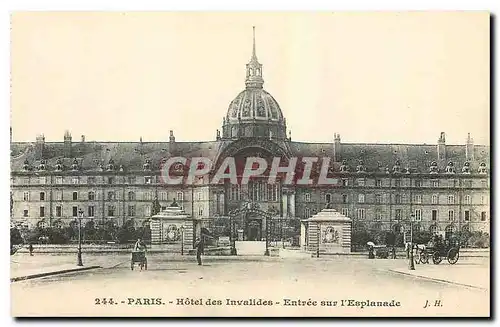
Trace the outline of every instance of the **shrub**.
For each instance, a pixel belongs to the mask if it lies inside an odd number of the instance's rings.
[[[11,246],[15,245],[22,244],[24,241],[18,228],[11,228],[10,231],[10,240]]]

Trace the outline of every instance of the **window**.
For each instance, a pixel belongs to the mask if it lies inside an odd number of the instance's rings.
[[[57,201],[62,201],[63,199],[63,192],[61,191],[56,191],[55,193],[55,197]]]
[[[383,213],[381,212],[376,212],[375,216],[375,220],[378,220],[379,221],[383,220]]]
[[[401,220],[402,218],[402,209],[396,209],[395,212],[395,219],[397,220]]]
[[[143,209],[145,209],[145,215],[146,217],[150,217],[151,215],[151,207],[149,206],[147,206]]]
[[[420,209],[415,209],[414,216],[415,214],[415,221],[421,221],[422,219],[422,210]]]
[[[458,184],[458,180],[452,180],[452,184],[451,182],[452,187],[456,188],[457,186],[458,188],[459,182]]]
[[[88,183],[91,184],[96,184],[96,178],[94,177],[88,177]]]
[[[114,191],[109,191],[108,194],[108,200],[114,200],[116,199],[116,195]]]
[[[487,214],[484,210],[482,213],[481,211],[481,221],[486,221],[486,218]]]
[[[382,196],[380,194],[376,194],[375,199],[377,204],[381,204],[382,202]]]
[[[401,195],[400,194],[396,194],[395,196],[395,200],[396,204],[400,204],[402,203],[401,199]]]
[[[146,177],[144,177],[145,183],[146,184],[152,184],[152,177],[148,176]]]
[[[431,217],[432,221],[437,221],[438,213],[439,212],[435,209],[434,208],[431,212]]]
[[[47,180],[45,176],[44,177],[40,177],[40,184],[46,184],[46,180]]]
[[[449,221],[454,221],[455,217],[454,212],[454,210],[450,210],[449,209],[448,214]]]
[[[348,196],[347,194],[343,194],[342,197],[342,203],[348,203]]]
[[[135,184],[136,180],[135,176],[129,176],[128,179],[128,184]]]
[[[201,205],[198,209],[198,214],[199,216],[203,216],[203,208]]]
[[[114,217],[115,215],[115,206],[113,205],[109,205],[108,208],[108,216],[110,217]]]
[[[73,206],[72,209],[72,211],[73,217],[77,217],[78,215],[78,208],[77,206]]]
[[[415,194],[414,200],[415,198],[415,203],[420,204],[422,203],[422,195],[418,194],[416,196]]]
[[[197,201],[201,201],[202,197],[202,196],[201,192],[197,192],[196,195],[196,199]],[[256,198],[255,196],[254,198]]]
[[[128,208],[128,216],[135,216],[135,206],[133,205],[129,205]]]
[[[72,197],[74,201],[77,200],[78,200],[78,192],[76,191],[73,192],[73,197]]]
[[[359,209],[357,209],[357,219],[361,219],[360,220],[365,218],[365,209],[361,208]]]
[[[57,176],[55,179],[55,183],[58,184],[63,184],[63,178],[61,176]]]
[[[177,201],[182,202],[183,200],[183,193],[181,192],[177,192]]]
[[[363,178],[357,180],[357,185],[360,186],[365,186],[365,179]]]
[[[23,213],[23,217],[29,217],[29,213],[28,209],[24,209]]]
[[[40,192],[40,201],[45,201],[45,192]]]
[[[134,201],[135,199],[135,193],[133,191],[129,191],[128,194],[128,200],[130,201]]]
[[[62,215],[62,207],[60,206],[56,206],[56,217],[61,217]]]
[[[464,198],[464,204],[469,205],[471,204],[471,196],[469,195],[465,195]]]
[[[454,195],[448,195],[448,204],[453,204],[455,203],[455,199]]]
[[[431,182],[431,186],[435,188],[439,187],[439,180],[432,180]]]
[[[470,212],[469,210],[465,210],[464,213],[464,220],[466,221],[470,221]]]
[[[472,188],[472,180],[464,180],[463,182],[463,186],[466,188]]]
[[[341,211],[342,215],[343,215],[347,217],[349,216],[349,209],[347,208],[342,208]]]
[[[95,215],[95,207],[93,206],[89,206],[88,209],[88,216],[90,217],[94,217]]]
[[[439,198],[438,194],[433,194],[431,200],[433,205],[434,204],[438,204],[438,200]]]
[[[44,217],[45,215],[45,207],[43,206],[40,207],[40,210],[39,214],[40,212],[40,217]]]
[[[72,177],[72,184],[79,184],[79,178],[77,177]]]
[[[88,193],[88,200],[94,201],[96,199],[95,192],[91,191],[89,192]]]
[[[162,201],[166,201],[168,200],[167,193],[168,192],[160,192],[160,200]]]
[[[488,187],[488,183],[487,180],[481,180],[481,186],[482,188],[486,188]]]
[[[115,180],[114,177],[108,177],[107,179],[107,183],[110,184],[114,184]]]
[[[422,187],[422,181],[420,180],[415,180],[414,183],[415,183],[415,187]]]
[[[23,195],[23,200],[25,201],[29,201],[29,192],[24,192]]]
[[[395,182],[395,187],[401,187],[401,180],[399,179],[397,179],[393,182]]]
[[[343,179],[342,182],[342,186],[348,186],[348,179]]]
[[[401,198],[401,203],[407,203],[408,202],[407,199],[407,195],[405,194],[403,194]]]
[[[365,201],[365,195],[363,194],[358,194],[358,203],[364,203]]]
[[[326,203],[330,203],[331,201],[331,194],[327,194],[326,193],[325,198]]]
[[[310,208],[304,208],[304,218],[308,218],[311,217],[311,213]]]
[[[487,204],[487,201],[485,196],[483,194],[481,197],[481,203],[482,205]]]
[[[382,180],[376,180],[376,187],[382,187]]]

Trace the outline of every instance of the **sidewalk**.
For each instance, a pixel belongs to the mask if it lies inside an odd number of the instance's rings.
[[[449,284],[453,284],[477,289],[490,290],[490,270],[488,265],[458,264],[454,265],[444,264],[435,265],[431,264],[424,265],[420,264],[415,266],[415,270],[409,270],[407,267],[403,268],[399,268],[387,269],[392,272],[397,273]]]

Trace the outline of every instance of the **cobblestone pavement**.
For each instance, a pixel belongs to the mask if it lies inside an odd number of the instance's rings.
[[[129,255],[95,258],[83,257],[88,262],[119,262],[101,269],[11,283],[13,315],[75,316],[86,314],[105,316],[187,316],[284,316],[489,316],[489,284],[476,279],[489,280],[489,261],[485,258],[468,258],[452,266],[444,264],[430,266],[416,265],[416,272],[425,275],[439,274],[445,281],[439,281],[400,273],[408,271],[406,260],[368,260],[364,258],[337,257],[280,259],[263,257],[247,258],[207,257],[203,266],[198,266],[192,256],[176,257],[153,255],[148,257],[148,271],[130,270]],[[401,304],[393,307],[370,306],[366,301],[392,302]],[[445,282],[447,278],[454,283],[458,277],[467,284],[472,284],[473,288]],[[206,305],[209,300],[221,300],[220,305]],[[262,298],[261,302],[229,302]],[[256,305],[267,300],[268,305]],[[67,260],[74,260],[69,256],[62,256]],[[109,304],[109,299],[118,304]],[[486,290],[477,287],[486,286]]]

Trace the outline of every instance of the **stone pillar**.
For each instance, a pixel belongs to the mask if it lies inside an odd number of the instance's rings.
[[[293,218],[295,218],[295,192],[294,192],[290,194],[290,216]]]
[[[284,218],[287,217],[288,213],[288,194],[285,192],[283,192],[282,199],[283,212],[283,216]]]
[[[306,234],[307,232],[306,227],[306,223],[302,222],[301,223],[300,240],[300,248],[304,250],[308,249],[307,248],[306,239]]]

